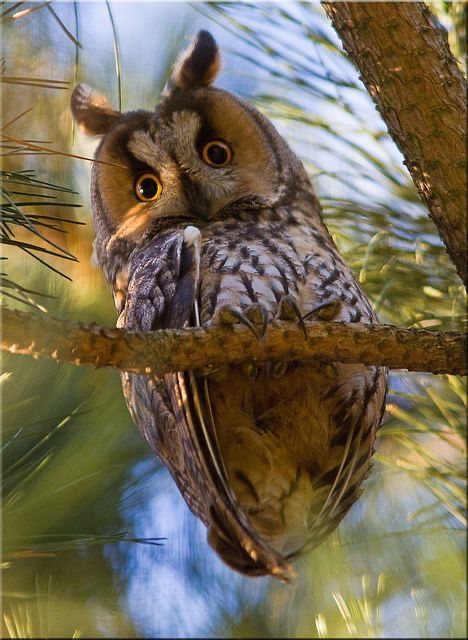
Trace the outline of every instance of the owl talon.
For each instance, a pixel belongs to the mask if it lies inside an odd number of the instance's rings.
[[[268,312],[265,306],[259,303],[255,303],[246,308],[244,314],[248,319],[255,327],[260,336],[264,336],[267,328],[268,322]]]
[[[270,378],[275,379],[279,379],[285,375],[289,367],[289,363],[286,361],[279,361],[277,362],[267,362],[265,365],[265,375]]]
[[[241,366],[242,372],[244,376],[252,380],[256,379],[258,375],[259,369],[258,371],[258,366],[251,362],[246,362],[248,363],[243,363]]]
[[[219,325],[230,326],[240,323],[250,329],[257,339],[260,339],[256,326],[239,310],[229,305],[224,305],[215,312],[212,322]]]
[[[307,329],[302,314],[296,301],[291,295],[287,295],[280,299],[278,312],[277,317],[281,320],[292,321],[296,320],[303,332],[306,339],[307,339]]]
[[[197,370],[197,375],[198,375],[205,378],[205,377],[209,377],[215,374],[222,369],[222,366],[214,367],[214,366],[210,364]]]
[[[340,313],[342,306],[341,300],[334,298],[330,300],[317,305],[310,311],[303,316],[303,319],[314,318],[325,321],[330,321],[334,319]]]

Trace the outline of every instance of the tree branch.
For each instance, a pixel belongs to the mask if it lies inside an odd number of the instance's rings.
[[[467,285],[466,173],[466,81],[450,50],[446,36],[425,4],[421,2],[322,2],[324,8],[340,38],[346,51],[360,72],[362,80],[373,99],[393,139],[405,157],[405,163],[420,194],[427,207],[460,277]]]
[[[465,337],[460,333],[397,328],[392,326],[322,322],[307,323],[308,340],[295,324],[276,321],[270,324],[264,337],[258,340],[247,328],[240,326],[231,327],[189,328],[181,330],[163,330],[152,332],[131,332],[123,329],[103,328],[94,324],[78,325],[56,319],[5,309],[3,315],[1,350],[38,357],[42,356],[79,365],[107,366],[133,372],[161,375],[170,371],[193,369],[252,360],[258,361],[285,360],[319,360],[324,362],[363,363],[436,373],[466,374]]]

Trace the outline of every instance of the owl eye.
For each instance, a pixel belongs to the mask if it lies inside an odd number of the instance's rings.
[[[227,165],[232,160],[232,152],[229,146],[221,140],[214,140],[205,144],[202,149],[202,159],[208,165],[220,167]]]
[[[149,173],[145,173],[138,178],[135,184],[135,193],[138,199],[144,202],[148,202],[153,201],[159,198],[162,192],[162,186],[161,182],[157,176]]]

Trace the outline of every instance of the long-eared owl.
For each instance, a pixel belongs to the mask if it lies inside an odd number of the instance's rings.
[[[305,330],[304,319],[372,323],[377,321],[366,297],[340,255],[323,222],[319,203],[303,166],[273,125],[253,106],[228,92],[211,86],[221,65],[217,45],[210,34],[202,30],[179,60],[155,111],[115,112],[105,98],[78,84],[72,95],[72,111],[76,121],[87,134],[103,136],[93,162],[91,191],[96,235],[93,253],[112,289],[119,317],[118,326],[137,331],[241,323],[261,338],[273,318],[297,321]],[[145,440],[167,466],[191,510],[208,526],[208,541],[227,564],[247,575],[271,574],[286,580],[294,574],[289,561],[319,543],[335,528],[358,496],[368,469],[385,402],[386,372],[382,367],[350,364],[293,361],[254,363],[176,372],[160,377],[123,373],[123,386],[128,407]]]

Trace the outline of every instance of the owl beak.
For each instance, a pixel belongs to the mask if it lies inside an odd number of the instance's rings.
[[[185,194],[186,202],[188,202],[190,207],[190,213],[193,218],[209,222],[212,216],[210,209],[210,205],[206,200],[203,193],[196,183],[194,183],[186,173],[182,173],[182,186]]]
[[[209,209],[209,205],[200,200],[196,200],[191,202],[191,212],[194,218],[198,219],[202,219],[203,221],[210,222],[211,216]]]

